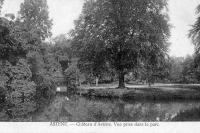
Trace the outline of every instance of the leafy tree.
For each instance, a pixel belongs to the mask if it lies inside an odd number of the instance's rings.
[[[79,79],[80,73],[78,68],[77,67],[77,63],[76,59],[72,59],[72,63],[70,63],[69,67],[64,71],[65,85],[70,89],[68,90],[72,92],[75,91],[76,87],[75,86],[79,84]]]
[[[58,81],[58,77],[60,76],[60,65],[55,59],[53,55],[50,51],[51,51],[51,44],[45,43],[44,42],[45,40],[51,36],[51,32],[52,20],[49,19],[49,14],[48,10],[47,1],[45,0],[24,0],[24,1],[21,5],[19,13],[19,17],[17,18],[16,22],[18,26],[18,33],[20,34],[20,38],[17,38],[24,41],[26,45],[24,45],[25,49],[28,51],[27,58],[26,58],[30,66],[30,71],[31,69],[32,75],[31,80],[35,82],[37,84],[36,89],[36,101],[39,103],[38,106],[41,107],[45,104],[49,102],[54,94],[55,94],[55,85],[56,85]]]
[[[200,32],[199,34],[200,28],[200,5],[198,5],[196,9],[196,13],[198,16],[196,21],[195,22],[192,26],[192,28],[189,32],[189,36],[192,40],[194,45],[195,45],[195,49],[197,53],[199,53],[200,47],[200,38],[199,40],[200,36]]]
[[[161,44],[160,49],[149,47],[147,47],[143,56],[144,60],[141,64],[143,65],[141,65],[143,68],[143,76],[149,84],[153,83],[158,79],[163,79],[166,75],[167,77],[167,66],[169,69],[168,64],[168,60],[167,49],[168,45],[162,45]],[[150,43],[149,45],[151,45]]]
[[[195,74],[196,72],[194,60],[194,57],[190,56],[187,56],[182,64],[183,68],[182,73],[182,82],[187,83],[197,83],[196,75]]]
[[[47,38],[51,36],[51,32],[52,20],[49,19],[49,15],[47,1],[45,0],[25,0],[21,5],[19,13],[19,17],[18,19],[21,30],[22,29],[21,31],[29,44],[30,43],[33,45],[40,44],[41,42],[41,40],[45,40]]]
[[[16,25],[14,21],[10,21],[7,19],[3,17],[0,17],[0,59],[2,60],[6,59],[11,61],[12,60],[17,58],[15,57],[21,56],[25,57],[26,53],[25,49],[23,47],[24,44],[23,41],[17,39],[18,35],[16,31]]]
[[[194,56],[187,56],[186,58],[180,57],[171,57],[170,64],[169,80],[172,82],[177,83],[198,83],[199,79],[199,71],[198,58],[200,57]]]
[[[72,31],[73,43],[72,47],[77,53],[80,59],[79,61],[87,70],[91,70],[95,74],[104,67],[107,62],[118,74],[119,84],[119,88],[125,88],[124,80],[124,76],[130,69],[136,68],[138,60],[141,60],[138,62],[143,62],[146,58],[147,53],[159,52],[157,55],[150,56],[154,60],[157,56],[165,54],[167,50],[167,42],[169,35],[169,29],[168,18],[167,14],[163,13],[163,10],[166,9],[167,4],[166,0],[156,1],[158,0],[117,0],[119,1],[111,0],[89,0],[85,2],[83,8],[82,13],[77,21],[75,21],[75,29]]]
[[[71,41],[69,39],[68,40],[64,34],[62,34],[54,38],[55,45],[51,47],[51,51],[54,55],[57,60],[61,65],[63,72],[69,67],[69,63],[71,62],[72,55],[71,46],[70,48]]]
[[[21,36],[21,38],[26,44],[25,48],[29,51],[27,56],[32,68],[33,79],[38,76],[36,75],[42,73],[40,72],[46,68],[45,64],[47,53],[47,49],[46,51],[44,47],[46,46],[42,41],[51,36],[51,32],[52,20],[49,19],[49,14],[48,10],[47,1],[45,0],[25,0],[21,5],[19,13],[19,16],[17,20],[19,29],[19,33]]]
[[[198,81],[199,79],[199,73],[200,63],[199,65],[200,61],[199,59],[200,55],[200,41],[199,36],[200,38],[200,32],[199,34],[200,30],[200,5],[198,5],[196,9],[196,13],[197,17],[196,20],[192,26],[191,30],[189,32],[189,36],[191,39],[195,47],[194,62],[195,70],[195,74]]]
[[[32,80],[31,82],[31,77],[32,75],[29,67],[26,60],[24,59],[19,59],[19,61],[14,66],[10,64],[6,71],[5,72],[7,76],[8,74],[9,80],[7,87],[9,92],[7,96],[9,104],[11,105],[11,108],[8,108],[12,110],[12,115],[14,116],[18,116],[27,114],[36,110],[36,103],[34,100],[34,98],[36,94],[36,85]],[[29,102],[26,101],[28,100]],[[30,107],[31,106],[33,107]]]
[[[60,79],[62,76],[61,70],[62,71],[60,64],[57,61],[53,55],[50,51],[51,50],[51,46],[48,44],[43,43],[41,47],[40,52],[34,51],[36,52],[29,52],[27,55],[27,59],[30,65],[30,67],[33,77],[32,75],[32,79],[37,85],[37,98],[38,102],[41,102],[41,104],[48,102],[52,97],[55,93],[55,87],[58,83]]]
[[[8,103],[6,109],[11,110],[10,114],[13,118],[13,116],[21,116],[31,112],[38,108],[36,105],[43,105],[49,102],[55,93],[55,85],[59,79],[61,68],[60,64],[56,60],[51,52],[51,45],[42,42],[51,35],[50,29],[52,24],[51,20],[49,20],[46,0],[25,0],[21,7],[19,14],[20,16],[15,20],[12,14],[7,14],[6,17],[10,17],[11,21],[3,17],[0,17],[0,94],[3,98],[1,100],[5,101],[5,97],[7,97],[5,103]]]
[[[181,81],[181,77],[183,69],[182,63],[184,62],[184,58],[182,57],[170,57],[170,69],[169,76],[169,80],[174,83],[180,83]]]
[[[3,91],[2,99],[7,106],[6,109],[8,110],[9,108],[12,117],[19,115],[24,115],[35,110],[34,109],[35,104],[33,100],[36,93],[36,87],[35,83],[31,80],[32,73],[31,72],[28,64],[25,58],[26,58],[27,51],[25,50],[23,46],[25,45],[23,41],[18,38],[20,36],[18,33],[17,26],[14,20],[10,21],[5,18],[1,17],[0,20],[0,25],[1,29],[0,34],[0,75],[1,73],[0,80],[0,88],[1,94]],[[28,101],[27,100],[31,102],[29,102],[24,104],[24,101]],[[28,108],[27,104],[30,104]],[[33,107],[31,109],[30,106],[31,106]]]
[[[194,60],[194,63],[193,61],[194,65],[195,66],[193,66],[195,70],[195,76],[198,83],[200,80],[200,54],[194,54],[194,58],[193,56]]]
[[[1,11],[4,0],[0,0],[0,14],[1,12]]]

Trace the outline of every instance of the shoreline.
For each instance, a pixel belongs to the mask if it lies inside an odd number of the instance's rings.
[[[183,88],[168,88],[165,90],[166,86],[164,89],[160,87],[147,87],[133,88],[119,89],[111,88],[107,88],[105,87],[104,89],[100,88],[101,89],[91,88],[93,87],[86,89],[79,87],[77,91],[77,94],[83,96],[91,97],[108,98],[118,98],[136,100],[200,100],[200,91],[196,89],[190,88],[187,89]],[[199,88],[200,90],[200,85]]]

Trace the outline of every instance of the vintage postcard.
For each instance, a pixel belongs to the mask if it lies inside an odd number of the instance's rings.
[[[126,132],[193,132],[197,132],[200,125],[200,93],[200,0],[0,0],[0,123],[0,128],[2,132],[28,132],[32,133],[47,132],[77,132],[81,133]]]

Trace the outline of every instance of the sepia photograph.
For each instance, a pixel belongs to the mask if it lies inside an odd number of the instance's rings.
[[[155,122],[151,125],[156,127],[157,122],[200,122],[200,0],[0,0],[0,122],[48,122],[55,125],[55,122],[75,122],[77,126],[88,126],[89,122]]]

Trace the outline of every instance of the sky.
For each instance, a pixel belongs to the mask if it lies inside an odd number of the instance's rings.
[[[171,32],[171,36],[169,40],[171,44],[170,47],[169,54],[172,56],[181,57],[185,57],[188,55],[192,55],[194,51],[194,47],[191,42],[191,41],[188,37],[188,32],[190,28],[191,30],[191,26],[195,21],[197,16],[195,14],[195,9],[198,4],[200,4],[200,0],[169,0],[169,4],[168,8],[169,10],[170,24],[172,25]],[[74,26],[74,20],[76,20],[81,12],[83,3],[84,3],[84,0],[47,0],[48,2],[50,16],[53,20],[53,25],[52,29],[53,37],[54,37],[60,34],[65,34],[69,32]],[[23,0],[5,0],[2,11],[2,13],[12,13],[16,14],[19,10],[21,2],[23,2]]]

